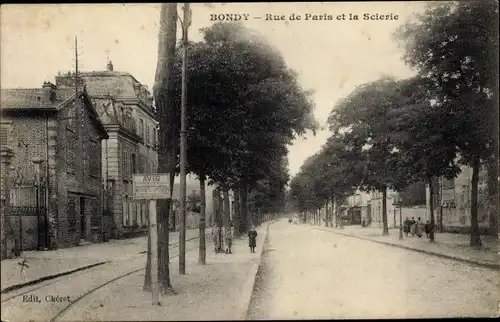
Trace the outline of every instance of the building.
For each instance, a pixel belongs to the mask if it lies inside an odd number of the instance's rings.
[[[148,208],[145,200],[133,200],[132,191],[132,178],[134,173],[157,173],[158,161],[157,141],[158,135],[158,123],[152,97],[147,87],[139,82],[130,73],[114,71],[113,64],[109,62],[105,71],[83,72],[79,74],[79,83],[85,86],[109,135],[109,139],[105,140],[102,147],[102,176],[106,186],[106,202],[105,217],[110,223],[110,237],[119,238],[146,233],[147,229]],[[71,73],[56,76],[56,85],[60,88],[70,88],[74,86],[75,78]]]
[[[367,217],[369,213],[371,220],[371,227],[383,227],[383,213],[382,209],[383,201],[383,196],[382,192],[375,191],[370,194],[370,199],[368,203]],[[393,190],[387,189],[386,201],[386,205],[387,219],[388,226],[393,228],[397,226],[397,221],[394,209],[395,209],[394,205],[397,199],[397,195]]]
[[[186,182],[186,199],[187,203],[186,216],[186,227],[190,229],[199,227],[200,217],[199,213],[194,211],[190,211],[190,202],[191,196],[195,199],[201,198],[199,180],[198,181],[194,175],[187,175]],[[179,204],[180,188],[179,177],[177,177],[174,186],[172,197],[174,201],[173,210],[169,222],[170,230],[179,230]],[[213,212],[213,200],[212,195],[214,190],[213,186],[209,186],[206,182],[205,187],[205,197],[206,207],[205,211],[206,217],[205,219],[206,227],[211,226],[214,217]]]
[[[101,192],[102,188],[101,169],[101,142],[109,137],[85,89],[81,88],[77,96],[75,88],[58,89],[55,85],[45,82],[42,88],[28,89],[6,89],[1,92],[1,124],[0,146],[2,150],[2,195],[2,257],[10,257],[14,251],[75,246],[85,241],[94,242],[102,240],[103,226]]]
[[[357,191],[354,195],[348,197],[346,201],[347,209],[346,213],[344,213],[343,220],[351,224],[356,225],[360,225],[363,219],[367,223],[371,222],[371,218],[368,218],[368,206],[370,199],[370,194],[361,191]]]
[[[471,222],[471,189],[472,167],[462,166],[461,173],[455,178],[449,180],[441,177],[436,184],[436,190],[434,193],[434,208],[436,216],[436,224],[442,227],[443,231],[452,232],[469,233]],[[487,165],[483,164],[480,169],[479,175],[478,192],[478,221],[480,230],[483,235],[489,227],[490,223],[488,208]],[[428,214],[430,211],[430,194],[428,185],[426,190],[427,204],[426,206]]]

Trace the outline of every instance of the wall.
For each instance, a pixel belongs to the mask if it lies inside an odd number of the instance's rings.
[[[372,221],[371,226],[376,227],[382,227],[383,222],[382,217],[382,193],[374,192],[372,195],[370,202],[371,212]],[[391,227],[394,225],[393,216],[394,211],[393,198],[389,198],[390,192],[387,192],[388,197],[386,203],[388,226]]]
[[[71,103],[61,111],[61,116],[67,120],[57,123],[57,146],[56,159],[57,195],[52,198],[57,200],[58,215],[57,220],[59,247],[67,247],[77,245],[81,239],[80,202],[83,197],[85,216],[85,240],[94,242],[100,240],[102,223],[101,198],[101,188],[102,149],[100,137],[87,111],[82,102],[78,100]],[[91,171],[93,161],[97,171]],[[76,212],[68,212],[74,206]],[[73,166],[67,161],[73,159]],[[71,205],[72,200],[76,203]]]

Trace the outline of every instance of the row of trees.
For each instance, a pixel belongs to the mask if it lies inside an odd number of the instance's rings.
[[[472,166],[471,195],[471,236],[470,245],[476,247],[481,245],[478,222],[478,179],[481,163],[488,164],[490,234],[497,237],[498,220],[498,79],[495,74],[498,69],[498,8],[494,2],[455,2],[429,5],[426,11],[415,20],[401,28],[396,35],[405,48],[407,62],[418,71],[417,75],[409,79],[401,80],[385,77],[373,82],[361,85],[334,107],[328,120],[332,135],[321,151],[306,161],[300,172],[292,181],[292,192],[299,211],[317,209],[330,202],[341,201],[354,190],[377,191],[382,192],[383,235],[388,234],[386,201],[387,189],[402,191],[412,183],[424,180],[432,192],[436,177],[454,178],[460,171],[460,165]],[[434,224],[434,204],[431,193],[430,224]],[[434,241],[433,232],[430,237]]]
[[[236,237],[246,231],[249,223],[253,222],[248,211],[277,212],[283,209],[284,203],[285,186],[288,180],[287,147],[296,137],[316,128],[310,92],[304,91],[298,83],[296,73],[287,67],[281,54],[261,36],[239,24],[233,23],[219,23],[202,30],[203,41],[188,43],[187,72],[187,170],[199,178],[201,195],[200,246],[199,264],[206,264],[205,239],[205,211],[206,207],[205,184],[217,185],[216,193],[224,193],[224,216],[216,223],[229,229],[229,191],[233,190],[237,205],[233,222]],[[160,50],[158,64],[158,72],[154,91],[156,104],[160,115],[160,171],[171,173],[171,187],[174,176],[179,170],[179,139],[182,78],[181,46],[175,46],[176,4],[164,4],[162,11],[162,24],[160,28]],[[159,278],[164,293],[172,291],[168,269],[168,234],[159,234],[160,267]],[[158,213],[161,232],[163,226],[168,227],[170,205],[168,200],[160,204]],[[149,288],[147,271],[144,288]]]

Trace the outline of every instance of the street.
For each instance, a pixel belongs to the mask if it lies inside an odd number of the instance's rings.
[[[249,319],[314,319],[369,318],[396,318],[494,316],[498,315],[499,281],[499,272],[491,269],[471,266],[467,264],[406,250],[385,246],[316,229],[311,226],[290,224],[284,220],[270,226],[269,242],[259,271],[249,312]]]
[[[144,274],[146,255],[144,251],[138,252],[147,246],[143,242],[147,239],[143,237],[134,240],[138,245],[127,243],[128,240],[121,241],[121,246],[116,246],[112,249],[110,244],[102,244],[96,245],[95,252],[98,246],[108,253],[93,255],[95,256],[109,256],[114,259],[106,264],[65,276],[9,292],[1,295],[2,321],[50,321],[59,319],[63,315],[81,305],[85,306],[91,294],[98,290],[109,288],[115,282],[134,274]],[[197,230],[188,230],[187,250],[196,250],[198,246]],[[175,242],[171,239],[170,255],[171,263],[176,263],[178,254],[178,248]],[[179,238],[176,233],[171,234],[172,239]]]

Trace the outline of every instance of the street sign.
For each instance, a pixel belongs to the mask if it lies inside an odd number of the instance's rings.
[[[162,199],[166,199],[170,198],[169,183],[169,174],[157,174],[153,173],[151,174],[135,174],[133,177],[133,198],[137,200],[143,199],[150,200]]]

